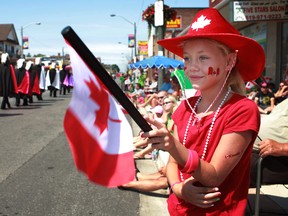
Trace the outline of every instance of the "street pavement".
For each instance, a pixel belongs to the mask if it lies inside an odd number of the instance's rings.
[[[14,105],[14,100],[10,98],[12,109],[6,110],[0,110],[0,216],[10,216],[14,215],[27,216],[86,216],[84,215],[109,216],[115,215],[132,216],[139,215],[139,211],[140,201],[138,193],[127,191],[122,191],[117,188],[109,189],[96,185],[88,181],[86,176],[76,170],[69,147],[63,129],[63,120],[64,114],[72,94],[50,99],[48,92],[44,92],[44,101],[38,101],[26,107],[21,106],[17,108]]]

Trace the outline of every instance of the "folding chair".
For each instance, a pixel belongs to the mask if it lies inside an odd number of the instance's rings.
[[[263,158],[261,157],[259,157],[257,164],[257,174],[256,185],[256,189],[255,206],[255,210],[254,214],[255,216],[259,216],[259,214],[260,208],[259,210],[260,204],[260,196],[261,180],[262,175],[261,168]]]
[[[265,158],[259,157],[258,161],[257,162],[257,173],[256,184],[256,188],[255,205],[254,216],[259,216],[260,212],[260,191],[262,183],[262,163],[264,159]],[[278,183],[270,183],[266,185],[279,184],[284,184],[285,181],[285,185],[286,184],[286,180],[283,181],[279,181]],[[287,182],[288,184],[288,180],[287,178]]]

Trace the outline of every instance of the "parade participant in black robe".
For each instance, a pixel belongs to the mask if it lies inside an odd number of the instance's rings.
[[[67,79],[69,78],[67,77],[68,78],[65,77],[68,76],[68,70],[67,72],[66,67],[66,66],[67,65],[63,64],[62,69],[60,72],[60,92],[59,94],[61,95],[63,91],[63,95],[66,95],[66,90],[68,86],[67,87],[64,83],[65,79],[66,78]]]
[[[41,72],[41,65],[37,64],[33,64],[31,70],[31,74],[34,75],[34,81],[35,82],[31,83],[32,88],[31,86],[32,91],[32,95],[31,97],[33,102],[33,95],[37,95],[36,96],[38,100],[42,100],[42,94],[40,90],[39,84],[40,80],[39,80]],[[36,60],[35,61],[36,63]]]
[[[3,53],[1,56],[0,73],[0,96],[2,96],[3,97],[1,105],[1,109],[6,109],[6,105],[8,108],[12,108],[11,107],[9,100],[9,97],[12,97],[16,95],[16,87],[17,89],[16,79],[13,66],[10,63],[9,56],[7,53]]]
[[[73,89],[74,85],[73,73],[72,70],[71,66],[67,65],[65,68],[67,72],[67,77],[65,79],[67,79],[67,83],[66,80],[64,82],[65,85],[67,89],[68,93],[70,93],[70,90]]]
[[[35,70],[36,72],[36,76],[33,88],[35,90],[32,90],[34,94],[36,94],[38,100],[43,100],[42,94],[45,90],[45,79],[46,75],[44,67],[41,62],[41,58],[40,57],[36,57],[38,58],[35,58],[35,65],[33,65],[32,70]],[[38,80],[38,86],[40,87],[36,88],[38,87],[35,85]],[[38,89],[39,88],[39,91]]]
[[[29,83],[29,74],[25,67],[26,66],[25,59],[20,59],[17,61],[16,78],[18,87],[17,90],[18,93],[16,97],[16,104],[14,105],[19,106],[20,104],[20,100],[22,97],[23,101],[23,106],[27,106],[28,105],[28,101]]]
[[[59,73],[56,69],[56,63],[52,62],[50,68],[47,73],[46,78],[46,82],[48,89],[50,92],[50,97],[57,97],[57,90],[60,89],[60,80]]]
[[[28,61],[26,65],[26,70],[28,71],[30,79],[29,82],[30,80],[29,86],[29,90],[28,95],[29,103],[33,103],[33,91],[32,91],[35,81],[36,76],[36,72],[37,71],[33,70],[32,71],[33,63],[32,61]]]

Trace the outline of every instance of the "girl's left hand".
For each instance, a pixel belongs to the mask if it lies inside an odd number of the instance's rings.
[[[221,193],[217,187],[212,187],[196,186],[196,180],[192,177],[188,179],[186,179],[183,183],[182,194],[182,198],[186,201],[193,204],[194,205],[201,208],[209,208],[214,206],[216,202],[220,200]]]
[[[149,116],[144,116],[145,120],[150,124],[154,126],[152,130],[148,132],[142,133],[141,136],[143,138],[147,138],[147,144],[152,144],[152,147],[155,149],[159,149],[163,150],[168,151],[175,146],[174,139],[174,138],[171,134],[167,129],[165,125],[159,122],[158,121],[148,117]]]

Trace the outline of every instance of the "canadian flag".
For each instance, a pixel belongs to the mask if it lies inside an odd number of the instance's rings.
[[[73,48],[67,43],[73,72],[73,77],[75,82],[72,97],[64,118],[64,127],[76,166],[80,171],[84,172],[91,181],[106,187],[115,187],[129,182],[133,180],[135,176],[135,169],[133,155],[133,137],[132,130],[125,116],[120,107],[112,96],[108,92],[99,78],[89,69],[85,63]]]
[[[263,82],[268,83],[272,82],[272,78],[267,76],[262,76]]]
[[[252,88],[257,86],[257,83],[254,81],[248,81],[246,84],[246,90],[248,90],[252,89]]]

